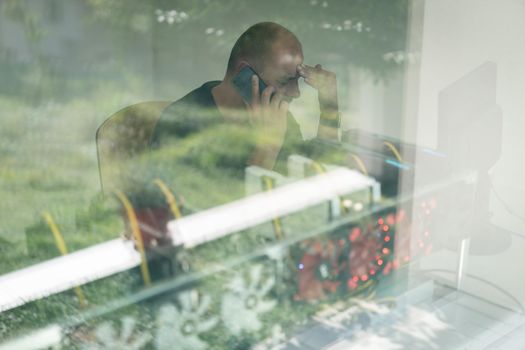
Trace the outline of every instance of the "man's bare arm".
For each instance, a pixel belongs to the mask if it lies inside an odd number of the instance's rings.
[[[320,107],[320,119],[317,136],[323,139],[338,140],[340,121],[340,116],[338,108],[337,87],[337,82],[335,73],[325,70],[319,63],[314,67],[302,64],[298,66],[298,72],[304,79],[306,83],[317,90]]]

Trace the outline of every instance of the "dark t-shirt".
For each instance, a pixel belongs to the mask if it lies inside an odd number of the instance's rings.
[[[165,201],[154,184],[157,179],[162,179],[177,197],[184,197],[188,207],[198,210],[211,207],[244,197],[245,193],[244,177],[246,168],[255,150],[255,131],[246,118],[238,122],[228,121],[221,115],[210,91],[221,82],[213,81],[204,84],[168,106],[163,112],[157,123],[150,141],[150,152],[138,161],[132,160],[130,170],[125,173],[129,176],[127,191],[140,206],[157,206]],[[318,152],[319,148],[313,141],[304,141],[297,123],[291,113],[288,113],[287,133],[273,170],[287,176],[287,157],[292,154],[299,154],[315,158],[313,154]]]
[[[182,138],[212,126],[222,121],[222,119],[214,100],[211,92],[212,88],[218,85],[221,81],[211,81],[204,84],[200,87],[192,91],[180,99],[170,104],[163,112],[158,121],[150,142],[152,148],[158,148],[175,138]]]
[[[235,174],[241,175],[255,146],[249,139],[245,143],[226,139],[230,138],[239,137],[239,134],[229,134],[228,128],[224,129],[220,127],[227,123],[245,129],[247,137],[251,136],[248,123],[238,123],[226,122],[220,112],[213,98],[211,90],[221,82],[219,81],[210,81],[169,105],[162,114],[156,126],[150,143],[152,149],[157,149],[178,140],[192,136],[198,133],[209,134],[214,128],[217,133],[211,133],[210,138],[205,143],[209,143],[210,147],[222,143],[226,146],[245,146],[243,150],[220,147],[208,150],[232,154],[217,154],[216,161],[223,160],[212,165],[223,169],[228,168]],[[287,131],[284,142],[276,162],[274,169],[286,176],[286,159],[293,152],[309,155],[311,148],[310,142],[303,141],[299,126],[292,114],[288,113]],[[187,150],[196,157],[200,156],[191,150]],[[193,159],[196,164],[200,163],[200,159]]]

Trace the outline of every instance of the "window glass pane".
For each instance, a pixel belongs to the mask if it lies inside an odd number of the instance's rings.
[[[250,1],[54,1],[6,0],[0,3],[0,284],[0,348],[264,349],[433,348],[521,347],[525,290],[520,274],[524,216],[521,154],[523,122],[520,89],[524,82],[523,49],[516,41],[523,33],[521,2],[432,1],[283,0]]]

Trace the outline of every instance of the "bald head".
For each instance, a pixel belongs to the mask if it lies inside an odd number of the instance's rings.
[[[277,59],[281,60],[287,57],[297,53],[303,54],[300,42],[294,34],[284,27],[276,23],[270,22],[262,22],[254,25],[247,29],[237,40],[232,49],[228,63],[227,74],[231,74],[236,71],[240,62],[244,61],[257,70],[261,72],[270,61]],[[291,55],[286,55],[289,51]]]

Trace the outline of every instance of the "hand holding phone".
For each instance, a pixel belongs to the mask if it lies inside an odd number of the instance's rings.
[[[261,166],[270,169],[272,168],[284,140],[287,128],[288,101],[283,100],[283,94],[276,91],[273,86],[268,86],[251,67],[246,66],[242,69],[237,76],[233,79],[233,83],[241,96],[246,103],[250,122],[256,132],[255,139],[256,149],[250,162],[251,164]]]
[[[249,105],[252,103],[252,98],[253,92],[252,85],[252,77],[255,75],[258,79],[258,87],[259,95],[268,87],[264,82],[254,70],[249,66],[245,66],[235,77],[233,80],[233,83],[239,93],[245,102]]]
[[[233,83],[239,93],[247,105],[250,112],[250,119],[263,133],[267,131],[267,136],[271,136],[272,139],[282,139],[286,130],[286,120],[288,109],[288,102],[283,100],[283,94],[276,91],[273,86],[268,86],[250,66],[246,66],[233,78]]]

